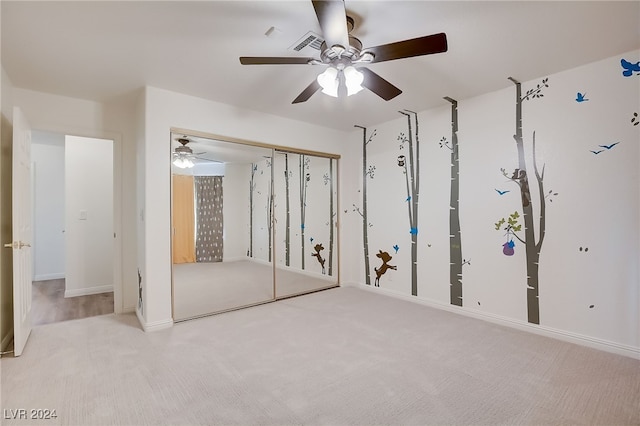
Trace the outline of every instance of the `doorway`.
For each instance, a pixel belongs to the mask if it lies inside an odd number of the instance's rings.
[[[32,192],[33,254],[32,323],[38,325],[105,314],[114,313],[114,140],[89,138],[33,130],[32,136]]]

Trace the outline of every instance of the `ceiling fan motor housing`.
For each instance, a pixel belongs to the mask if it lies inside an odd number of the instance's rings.
[[[191,148],[185,145],[190,142],[190,140],[186,138],[178,138],[175,140],[181,144],[182,145],[175,148],[174,152],[180,154],[193,154],[193,152]]]
[[[336,65],[341,62],[346,63],[345,67],[351,63],[358,61],[362,55],[362,42],[356,37],[349,35],[349,46],[345,47],[344,46],[336,45],[328,47],[325,41],[321,44],[321,59],[323,63]]]

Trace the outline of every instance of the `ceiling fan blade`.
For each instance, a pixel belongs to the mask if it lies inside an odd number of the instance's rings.
[[[377,74],[365,67],[360,67],[356,68],[364,75],[362,86],[370,90],[385,100],[389,101],[403,92],[401,90]]]
[[[293,64],[299,64],[306,65],[317,59],[309,57],[239,57],[241,65],[252,65]]]
[[[349,41],[347,28],[346,13],[344,0],[312,0],[317,18],[321,28],[327,47],[331,47],[335,45],[340,45],[346,48],[349,46]]]
[[[293,104],[304,102],[308,100],[314,93],[321,89],[321,87],[317,80],[312,80],[314,81],[297,96],[292,103]]]
[[[372,63],[387,61],[405,58],[432,54],[446,52],[448,47],[445,32],[392,43],[365,49],[365,50],[374,54],[375,56]]]
[[[209,159],[204,157],[194,156],[193,158],[204,161],[215,163],[222,163],[221,161]]]

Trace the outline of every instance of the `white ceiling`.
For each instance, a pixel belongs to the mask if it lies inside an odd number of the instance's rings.
[[[321,32],[311,2],[307,0],[283,1],[142,1],[138,2],[56,1],[1,1],[2,64],[15,86],[45,92],[98,101],[108,101],[149,85],[337,129],[350,130],[354,124],[370,125],[396,118],[398,109],[420,110],[445,105],[444,96],[463,99],[510,86],[508,75],[522,81],[538,79],[556,72],[640,48],[640,1],[584,1],[555,2],[547,1],[368,1],[346,0],[347,12],[357,20],[353,33],[367,47],[442,32],[448,35],[449,52],[370,65],[371,69],[404,91],[389,103],[366,90],[352,97],[337,99],[318,93],[305,103],[292,105],[292,101],[323,69],[307,65],[279,65],[241,66],[238,56],[308,56],[287,49],[308,31]],[[275,36],[268,37],[264,34],[272,25],[278,29]]]
[[[186,137],[189,141],[186,145],[193,150],[195,158],[193,159],[195,163],[199,163],[198,159],[209,160],[225,163],[239,163],[244,164],[257,163],[272,155],[272,150],[267,148],[228,142],[212,139],[187,135],[172,133],[172,150],[181,145],[176,139]]]

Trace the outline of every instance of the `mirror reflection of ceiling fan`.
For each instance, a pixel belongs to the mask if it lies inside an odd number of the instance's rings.
[[[208,159],[200,156],[206,153],[204,152],[200,152],[194,153],[192,149],[187,144],[194,141],[185,136],[174,138],[180,145],[175,148],[172,154],[172,163],[179,168],[191,168],[195,166],[194,160],[200,160],[215,163],[219,163],[219,161]]]
[[[292,103],[306,102],[316,91],[322,89],[323,93],[336,97],[346,91],[347,96],[357,93],[365,87],[387,101],[403,93],[400,89],[363,65],[412,57],[446,52],[448,48],[446,34],[440,33],[363,49],[361,41],[350,34],[355,21],[346,14],[344,0],[313,0],[312,3],[325,40],[322,44],[320,59],[309,57],[239,57],[242,65],[288,64],[297,65],[322,65],[327,67]]]

